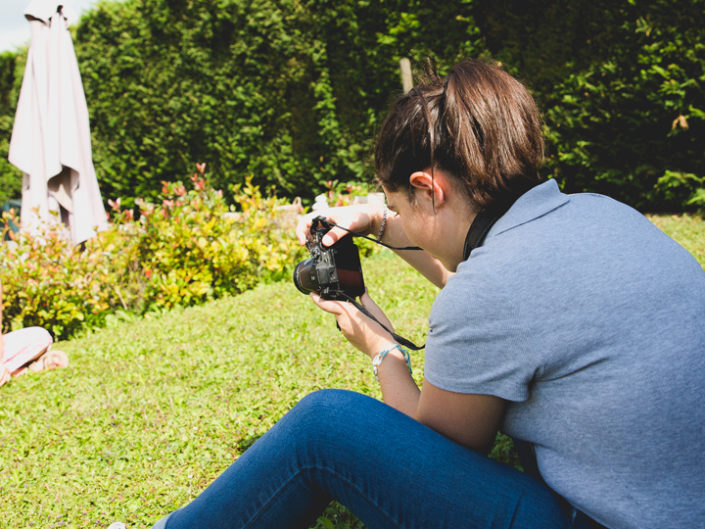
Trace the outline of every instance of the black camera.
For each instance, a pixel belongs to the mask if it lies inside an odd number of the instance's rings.
[[[294,271],[293,278],[296,287],[303,293],[317,292],[323,299],[336,300],[346,300],[360,296],[364,293],[365,289],[358,249],[354,243],[351,236],[344,236],[330,247],[326,247],[321,243],[323,236],[331,229],[332,224],[323,217],[319,216],[312,220],[310,231],[311,237],[306,245],[310,253],[311,257],[297,264]]]

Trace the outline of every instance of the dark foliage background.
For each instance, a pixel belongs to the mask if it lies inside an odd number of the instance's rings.
[[[461,56],[492,56],[530,86],[544,112],[549,149],[546,171],[570,191],[589,190],[608,194],[646,211],[705,207],[705,0],[570,0],[459,0],[432,4],[417,0],[128,0],[102,3],[80,21],[74,39],[91,116],[95,166],[105,198],[121,196],[128,206],[135,197],[156,198],[162,182],[183,179],[197,162],[208,164],[212,185],[226,189],[252,175],[254,184],[276,186],[278,195],[311,197],[326,188],[326,181],[366,180],[372,175],[371,150],[374,135],[392,97],[402,91],[397,60],[408,56],[418,71],[427,55],[434,59],[441,74]],[[5,159],[26,52],[0,54],[0,201],[19,195],[19,174]]]
[[[607,194],[642,209],[671,210],[705,205],[705,2],[698,0],[665,1],[611,0],[548,2],[536,0],[483,0],[477,3],[476,17],[491,53],[531,86],[544,112],[549,146],[548,170],[570,191],[592,190]]]

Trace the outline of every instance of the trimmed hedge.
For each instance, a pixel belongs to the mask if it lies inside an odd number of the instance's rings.
[[[599,191],[643,210],[675,210],[705,207],[705,0],[670,1],[602,0],[563,3],[522,0],[506,2],[504,7],[521,15],[501,22],[510,42],[524,42],[525,46],[511,47],[495,42],[498,57],[502,57],[529,81],[545,114],[549,150],[548,171],[561,182],[566,191]]]
[[[19,91],[26,55],[9,52],[0,53],[0,205],[11,199],[19,198],[21,194],[22,176],[18,169],[11,165],[8,160],[9,146]]]
[[[133,0],[122,3],[103,4],[81,23],[76,33],[76,45],[92,116],[95,164],[106,196],[154,196],[161,180],[172,181],[194,161],[207,162],[219,179],[213,183],[225,189],[252,173],[258,185],[275,185],[280,194],[310,196],[323,190],[324,181],[360,180],[369,173],[371,142],[380,113],[400,84],[392,50],[399,39],[388,34],[418,27],[417,16],[397,18],[403,2],[389,2],[382,6],[354,1],[341,2],[284,0],[276,3],[260,0]],[[438,43],[450,48],[451,40],[466,41],[467,21],[458,19],[456,31],[443,34]],[[436,31],[425,36],[424,55],[440,33]],[[432,11],[412,2],[411,9],[418,11],[418,17],[433,15]]]
[[[400,91],[398,58],[409,56],[417,67],[430,55],[442,73],[461,56],[493,56],[531,87],[545,115],[549,152],[546,171],[558,179],[569,192],[586,190],[607,193],[643,210],[672,210],[705,206],[705,0],[685,0],[675,5],[670,0],[576,0],[569,2],[534,0],[460,0],[431,6],[423,1],[284,0],[274,3],[263,0],[128,0],[102,3],[82,19],[74,34],[92,121],[95,165],[104,195],[131,204],[135,197],[158,198],[161,180],[174,181],[196,161],[207,162],[217,176],[213,184],[226,190],[251,174],[256,185],[275,185],[280,196],[312,196],[324,190],[326,181],[362,180],[371,174],[371,143],[391,97]],[[0,54],[0,100],[8,104],[0,112],[0,150],[6,150],[24,59],[22,54]],[[18,195],[19,174],[0,159],[0,199]]]

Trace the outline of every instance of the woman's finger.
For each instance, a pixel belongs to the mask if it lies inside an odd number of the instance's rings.
[[[299,221],[296,228],[296,236],[301,244],[306,244],[306,243],[310,236],[310,229],[313,219],[318,216],[321,216],[334,223],[338,224],[342,221],[334,215],[326,215],[326,211],[319,211],[308,214]],[[345,230],[334,227],[326,233],[322,240],[323,246],[330,246],[336,242],[347,233]]]
[[[330,246],[348,234],[347,229],[349,229],[368,234],[371,226],[371,213],[368,205],[357,205],[355,206],[349,206],[337,207],[308,213],[297,223],[296,232],[296,236],[301,244],[305,244],[310,235],[310,229],[313,219],[317,216],[321,216],[336,224],[342,226],[346,229],[334,227],[324,236],[322,242],[324,246]]]
[[[334,244],[338,241],[343,237],[348,234],[348,232],[338,227],[334,227],[325,234],[321,241],[324,246],[328,247]]]
[[[335,300],[327,300],[323,298],[318,294],[313,291],[310,296],[316,305],[323,310],[337,316],[343,314],[344,310],[344,302],[339,301]]]

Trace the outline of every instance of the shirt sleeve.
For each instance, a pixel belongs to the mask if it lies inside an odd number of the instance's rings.
[[[431,384],[445,390],[461,393],[486,394],[517,402],[526,401],[529,397],[529,387],[536,371],[536,359],[532,357],[527,333],[521,326],[510,289],[496,273],[483,273],[482,266],[475,267],[471,262],[466,261],[459,266],[458,271],[448,282],[435,301],[430,315],[429,332],[425,355],[425,377]]]

